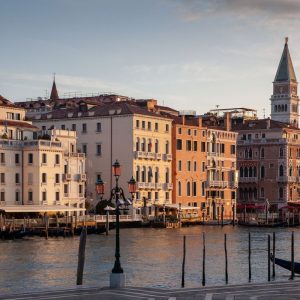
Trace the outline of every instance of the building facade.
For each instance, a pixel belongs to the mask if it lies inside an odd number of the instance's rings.
[[[19,108],[4,98],[0,98],[0,199],[1,206],[28,205],[33,205],[37,206],[48,205],[63,205],[84,210],[85,204],[85,187],[84,182],[86,178],[85,169],[85,156],[76,152],[76,132],[61,130],[39,131],[37,127],[33,126],[31,122],[25,121],[25,110]]]

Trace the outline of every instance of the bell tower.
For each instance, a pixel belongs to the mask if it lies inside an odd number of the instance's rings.
[[[297,94],[297,90],[298,84],[290,55],[288,45],[288,38],[286,37],[283,51],[277,71],[273,84],[273,93],[270,99],[271,101],[271,119],[273,120],[291,124],[294,126],[299,127],[299,99]]]

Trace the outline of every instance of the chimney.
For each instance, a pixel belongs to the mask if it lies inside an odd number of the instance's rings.
[[[226,131],[231,131],[231,113],[227,112],[225,115],[225,123],[226,121],[225,125]]]
[[[267,124],[266,128],[269,129],[270,129],[271,123],[271,121],[269,117],[266,121],[267,123]]]
[[[185,125],[185,115],[182,115],[181,117],[182,121],[182,125]]]
[[[200,117],[198,117],[198,125],[201,129],[202,125],[202,118]]]

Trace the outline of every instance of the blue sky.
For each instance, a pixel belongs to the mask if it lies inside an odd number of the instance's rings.
[[[179,109],[193,109],[202,114],[220,104],[220,108],[233,107],[248,107],[258,109],[260,117],[265,107],[267,116],[270,110],[270,96],[272,92],[272,84],[283,48],[285,35],[289,37],[289,46],[296,74],[300,78],[300,36],[298,32],[300,16],[300,1],[296,0],[209,0],[106,0],[28,0],[24,1],[12,0],[0,0],[0,25],[1,47],[0,70],[0,94],[13,101],[23,101],[29,98],[44,97],[50,90],[54,71],[60,96],[70,92],[94,93],[113,92],[137,98],[157,98],[159,103]]]

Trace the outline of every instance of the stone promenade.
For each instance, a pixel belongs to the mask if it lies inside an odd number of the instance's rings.
[[[33,299],[57,299],[68,300],[72,299],[77,300],[89,299],[94,300],[117,300],[140,299],[153,300],[157,299],[168,300],[187,300],[191,299],[204,300],[252,300],[267,300],[280,299],[285,300],[296,299],[300,299],[300,281],[290,281],[288,282],[278,282],[258,284],[231,285],[225,286],[176,289],[166,289],[146,288],[128,287],[124,289],[92,288],[78,288],[53,291],[45,291],[28,293],[4,295],[0,295],[0,299],[14,299],[18,300]]]

